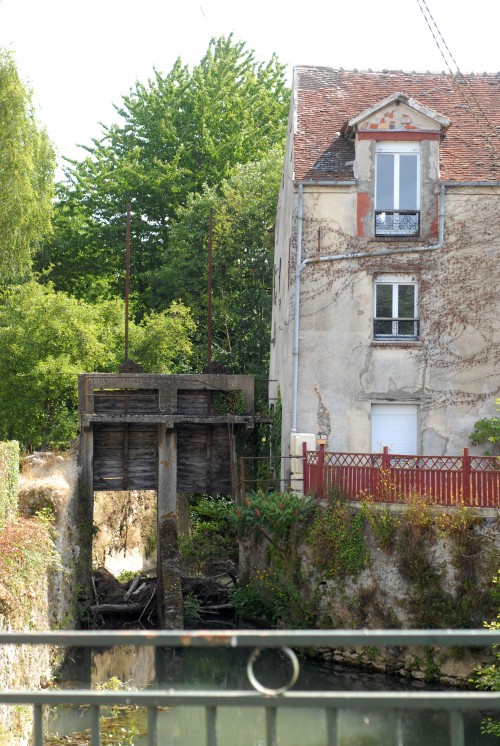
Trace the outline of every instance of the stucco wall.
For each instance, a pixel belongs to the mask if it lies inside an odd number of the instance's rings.
[[[355,236],[355,187],[306,185],[303,190],[302,257],[310,262],[301,271],[297,432],[324,433],[321,421],[327,411],[331,426],[328,448],[343,451],[370,451],[371,441],[370,407],[375,403],[415,403],[418,407],[418,451],[430,455],[458,455],[468,444],[468,437],[478,419],[496,415],[495,402],[499,364],[498,262],[500,213],[499,187],[446,187],[443,245],[435,250],[421,251],[426,242],[414,242],[405,246],[400,242],[371,240]],[[418,284],[420,328],[420,340],[385,342],[372,340],[374,280],[383,275],[401,275]],[[286,450],[292,404],[291,372],[293,368],[292,328],[294,317],[296,214],[285,218],[295,231],[290,240],[291,286],[282,288],[282,309],[275,308],[276,332],[271,376],[279,380],[284,407],[283,442]],[[362,256],[321,261],[317,258],[355,253]],[[287,248],[283,243],[278,254],[284,264]],[[377,256],[381,251],[399,249],[402,253]],[[290,313],[284,313],[284,295],[288,295]],[[290,204],[297,205],[297,194],[287,197]]]

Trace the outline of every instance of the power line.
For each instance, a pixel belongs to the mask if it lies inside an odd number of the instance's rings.
[[[448,46],[425,0],[417,0],[417,3],[440,53],[461,96],[469,108],[472,115],[479,126],[485,138],[497,157],[500,157],[500,152],[497,145],[498,136],[496,127],[489,118],[488,114],[484,111],[467,78],[461,71],[458,64]],[[467,86],[468,93],[485,120],[494,135],[495,141],[492,140],[490,135],[484,127],[484,123],[478,116],[465,92],[461,81]],[[459,79],[450,65],[449,60],[454,64],[459,77]],[[442,46],[436,34],[436,32],[441,40]],[[443,45],[446,51],[448,58],[443,50]]]

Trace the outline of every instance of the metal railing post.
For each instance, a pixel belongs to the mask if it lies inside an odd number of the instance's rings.
[[[450,742],[451,746],[465,746],[464,733],[463,717],[461,711],[451,711],[449,716],[450,722]]]
[[[338,709],[326,709],[327,725],[327,746],[338,746]]]
[[[276,715],[277,715],[277,711],[275,707],[267,707],[266,710],[266,746],[277,746],[277,735],[276,724],[277,720]]]
[[[206,709],[206,728],[207,738],[206,740],[207,746],[217,746],[216,716],[216,707],[208,706]]]
[[[100,729],[100,708],[97,706],[91,706],[91,746],[101,746]]]
[[[34,719],[33,728],[33,746],[43,746],[43,730],[42,705],[33,705],[33,715]]]
[[[157,733],[157,707],[148,707],[147,714],[148,712],[148,746],[157,746],[158,742]]]

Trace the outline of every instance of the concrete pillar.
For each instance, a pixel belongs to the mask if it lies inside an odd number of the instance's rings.
[[[183,629],[183,608],[179,554],[177,536],[177,459],[176,432],[172,429],[167,429],[165,424],[160,424],[159,429],[159,464],[158,487],[158,592],[159,614],[161,629]]]

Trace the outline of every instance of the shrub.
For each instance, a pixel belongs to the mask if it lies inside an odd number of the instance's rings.
[[[278,552],[283,553],[288,551],[291,532],[296,525],[304,521],[314,512],[315,508],[313,501],[307,497],[302,497],[293,493],[282,493],[274,491],[269,493],[260,492],[246,497],[243,505],[235,506],[233,514],[233,519],[237,530],[240,535],[250,530],[256,530],[262,534]]]
[[[308,601],[303,595],[297,583],[284,578],[272,569],[262,569],[254,568],[250,577],[240,585],[233,593],[232,597],[237,613],[238,618],[264,628],[270,627],[291,628],[307,628],[312,626],[316,611],[314,602]]]
[[[210,572],[210,566],[230,562],[238,562],[238,546],[236,533],[233,521],[233,514],[234,506],[231,498],[219,495],[203,495],[196,500],[190,509],[190,515],[191,533],[186,536],[179,536],[179,549],[185,569],[198,575],[204,572]]]

